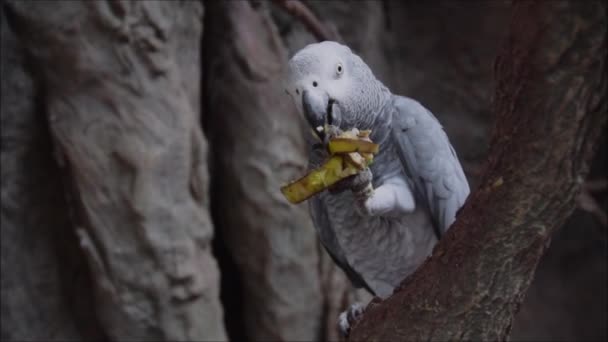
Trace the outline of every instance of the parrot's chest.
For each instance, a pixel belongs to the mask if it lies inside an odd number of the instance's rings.
[[[421,207],[410,214],[393,217],[373,217],[361,215],[355,208],[353,195],[349,190],[339,194],[323,194],[322,201],[328,212],[332,228],[349,264],[379,296],[384,297],[390,295],[394,287],[398,286],[401,280],[415,270],[430,253],[436,241],[429,214],[426,210]],[[390,177],[405,177],[398,156],[390,150],[384,150],[375,161],[371,168],[374,178],[372,183],[375,189]]]

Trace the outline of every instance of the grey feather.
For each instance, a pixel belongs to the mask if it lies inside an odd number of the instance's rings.
[[[453,223],[457,211],[463,204],[469,193],[469,186],[456,154],[439,122],[427,109],[412,99],[394,95],[373,74],[370,68],[347,47],[333,42],[323,42],[307,46],[290,59],[287,87],[297,109],[305,118],[314,118],[311,130],[321,118],[343,130],[354,128],[371,130],[371,139],[381,147],[370,168],[371,184],[379,190],[362,199],[348,192],[333,194],[322,193],[309,199],[310,212],[321,242],[334,261],[347,275],[356,287],[364,287],[383,298],[388,297],[404,278],[416,269],[431,252],[437,240]],[[322,147],[311,151],[309,167],[317,167],[327,154]],[[378,213],[356,210],[360,205],[375,207]],[[352,182],[345,187],[355,190]],[[409,193],[414,195],[414,204]]]
[[[417,197],[430,210],[435,226],[440,236],[448,229],[455,219],[457,210],[463,205],[470,192],[469,185],[455,152],[442,126],[432,113],[415,100],[400,96],[393,96],[392,134],[397,146],[397,152],[406,173],[411,179],[415,186]]]
[[[309,200],[310,210],[314,225],[318,233],[320,241],[332,259],[345,273],[355,288],[359,288],[363,287],[368,290],[371,294],[375,295],[375,293],[359,274],[352,268],[345,258],[343,250],[337,240],[334,230],[331,226],[331,223],[327,215],[327,211],[318,197],[314,197]]]
[[[362,277],[362,276],[353,269],[346,259],[344,252],[338,241],[330,220],[327,213],[327,209],[323,204],[320,196],[313,196],[309,201],[309,209],[313,222],[313,224],[318,234],[321,243],[332,259],[345,273],[355,288],[364,288],[374,295],[375,293]],[[319,166],[323,158],[322,147],[319,145],[314,145],[311,151],[309,169]]]

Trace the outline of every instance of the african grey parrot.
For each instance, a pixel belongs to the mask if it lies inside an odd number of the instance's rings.
[[[347,47],[335,42],[327,41],[306,46],[289,60],[285,91],[291,96],[298,110],[302,114],[321,143],[312,144],[309,167],[318,167],[327,155],[323,144],[340,130],[371,129],[371,139],[381,147],[370,167],[356,175],[339,182],[332,191],[321,193],[309,199],[310,213],[321,242],[334,260],[345,272],[356,288],[364,287],[374,295],[385,298],[428,257],[437,241],[455,220],[456,212],[464,203],[470,191],[468,183],[457,156],[441,125],[432,113],[415,100],[394,94],[376,78],[364,61]],[[343,331],[348,330],[347,312],[340,316],[340,326]],[[351,308],[356,316],[362,313],[361,305]],[[324,131],[325,124],[331,125],[332,129]]]

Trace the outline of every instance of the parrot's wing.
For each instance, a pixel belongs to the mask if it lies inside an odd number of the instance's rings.
[[[430,211],[436,228],[440,237],[446,231],[455,220],[456,212],[464,203],[470,192],[469,185],[455,152],[442,126],[432,113],[416,101],[402,96],[394,96],[394,110],[392,118],[392,134],[397,146],[396,150],[406,173],[413,183],[417,197]]]
[[[346,274],[355,288],[365,287],[371,294],[375,295],[374,291],[369,286],[364,280],[349,264],[340,245],[337,240],[334,230],[331,226],[331,222],[328,217],[327,212],[318,195],[309,199],[310,210],[314,225],[319,235],[320,241],[332,259]]]
[[[310,213],[312,218],[313,224],[319,236],[319,238],[323,246],[333,260],[346,274],[355,288],[365,287],[371,294],[375,295],[375,293],[359,274],[351,267],[346,258],[343,250],[338,241],[330,220],[325,206],[324,206],[320,195],[312,197],[308,200]],[[315,146],[311,152],[309,168],[318,167],[324,156],[320,152],[319,146]]]

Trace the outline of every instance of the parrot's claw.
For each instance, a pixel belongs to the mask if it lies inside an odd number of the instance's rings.
[[[366,168],[355,175],[343,179],[328,188],[328,191],[333,194],[337,194],[345,191],[350,189],[353,193],[357,199],[362,199],[370,195],[369,191],[371,187],[371,183],[373,176],[372,171],[368,168]]]
[[[341,333],[345,337],[349,335],[352,324],[359,320],[363,314],[365,310],[364,306],[360,303],[354,303],[349,309],[341,313],[339,317],[339,328]]]
[[[355,207],[358,213],[363,216],[373,216],[374,214],[369,203],[372,198],[374,194],[374,189],[371,183],[367,183],[365,187],[357,192],[353,191],[355,198]]]

